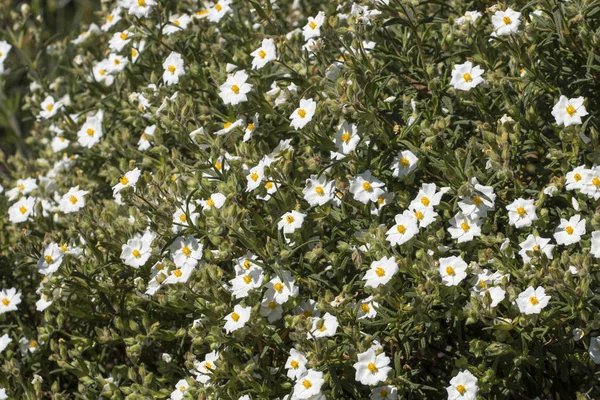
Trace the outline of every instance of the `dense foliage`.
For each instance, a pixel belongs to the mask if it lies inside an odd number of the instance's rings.
[[[0,322],[0,398],[171,399],[408,399],[599,398],[600,328],[600,147],[600,2],[596,0],[541,0],[491,4],[479,1],[351,0],[219,0],[216,4],[194,0],[106,0],[93,21],[69,37],[47,35],[44,18],[35,7],[16,5],[0,34],[0,121],[5,127],[26,126],[17,154],[1,156]]]

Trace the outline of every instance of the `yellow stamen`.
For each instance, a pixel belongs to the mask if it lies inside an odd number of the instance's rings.
[[[324,195],[324,190],[322,186],[318,186],[315,188],[315,192],[319,195],[321,196]]]
[[[364,182],[362,186],[365,191],[371,191],[371,186],[370,182]]]
[[[77,197],[76,197],[72,195],[73,196],[70,196],[69,200],[72,204],[76,204],[78,200]]]
[[[141,256],[141,254],[139,250],[135,249],[132,251],[132,255],[136,258],[140,258]]]
[[[507,16],[506,16],[504,17],[503,18],[503,23],[506,25],[510,25],[512,21],[511,22],[511,18]]]
[[[370,372],[373,373],[377,372],[378,370],[378,369],[374,363],[369,363],[367,367]]]
[[[383,268],[379,267],[375,270],[377,276],[379,277],[383,277],[385,274],[385,270]]]
[[[129,179],[125,176],[122,176],[119,180],[122,185],[127,185],[129,183]]]
[[[235,94],[239,94],[240,90],[239,86],[235,85],[233,85],[232,84],[231,89]]]
[[[467,82],[472,82],[472,80],[473,80],[471,75],[469,74],[471,73],[464,73],[463,75],[463,79]]]
[[[182,276],[182,271],[179,269],[175,269],[173,272],[174,275],[178,278]]]
[[[526,211],[524,207],[518,207],[517,210],[517,214],[521,217],[523,217],[526,213]]]
[[[48,264],[52,263],[54,261],[52,257],[53,256],[47,255],[44,258],[45,262]]]
[[[6,307],[9,306],[10,302],[7,298],[3,298],[2,300],[2,304]]]
[[[451,276],[454,276],[455,274],[455,270],[451,267],[453,266],[449,266],[447,267],[446,268],[446,273]]]
[[[126,40],[128,36],[127,33],[123,32],[120,35],[121,40]],[[139,2],[140,1],[144,1],[142,0],[138,0],[138,4]]]
[[[267,53],[263,50],[261,49],[258,54],[261,59],[264,59],[266,57]]]
[[[282,292],[283,288],[283,284],[279,282],[278,282],[274,284],[273,287],[277,292]]]
[[[301,118],[305,118],[307,113],[306,110],[302,109],[300,109],[297,112],[298,114]]]
[[[169,65],[168,68],[167,68],[170,73],[175,73],[176,69],[177,68],[173,65]]]
[[[410,161],[406,157],[402,157],[400,161],[400,164],[404,167],[408,167],[410,165]]]
[[[92,137],[94,135],[95,131],[94,129],[88,128],[86,132],[88,135],[88,136]]]
[[[370,308],[368,304],[364,303],[361,306],[362,311],[366,313],[370,311]]]
[[[299,366],[299,362],[295,360],[293,360],[290,362],[290,366],[295,369],[297,369]]]
[[[240,315],[235,312],[234,311],[231,315],[231,319],[235,322],[239,321],[240,317]]]
[[[250,284],[252,280],[252,279],[249,275],[245,275],[243,278],[243,280],[246,284]]]
[[[401,224],[400,223],[397,227],[397,231],[401,234],[404,234],[406,231],[407,230],[405,226]]]
[[[463,396],[466,391],[466,389],[464,385],[457,385],[456,390]]]
[[[187,245],[182,248],[182,252],[184,255],[189,257],[190,256],[192,251],[191,250]]]
[[[313,21],[312,21],[309,23],[309,27],[314,30],[315,28],[316,30],[317,24]]]
[[[539,301],[536,296],[531,296],[529,299],[529,300],[532,305],[536,305],[540,302]]]
[[[286,222],[289,224],[293,223],[295,220],[293,216],[292,215],[288,215],[287,217],[286,215]]]
[[[250,177],[251,177],[252,180],[256,182],[259,179],[259,175],[255,172],[253,172]]]
[[[571,226],[567,226],[565,229],[565,231],[568,233],[566,234],[572,235],[574,232],[574,228]]]
[[[277,307],[277,303],[275,301],[271,301],[268,303],[268,307],[272,310],[273,310]]]
[[[309,380],[305,379],[304,379],[302,383],[303,386],[307,389],[311,388],[312,387],[312,383]]]
[[[343,132],[341,136],[341,140],[346,143],[348,143],[350,141],[351,137],[350,133],[347,132]]]
[[[21,213],[21,214],[25,214],[28,211],[26,207],[25,206],[21,206],[20,205],[19,210]]]
[[[470,225],[466,222],[462,222],[460,226],[461,226],[461,229],[465,232],[466,232],[470,229]]]

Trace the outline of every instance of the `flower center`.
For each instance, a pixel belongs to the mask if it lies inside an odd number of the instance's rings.
[[[278,282],[274,284],[273,287],[277,292],[282,292],[283,288],[283,284],[279,282]]]
[[[250,177],[252,177],[250,178],[254,181],[257,181],[259,177],[259,175],[255,172],[253,172]]]
[[[274,301],[270,301],[268,304],[269,309],[273,310],[277,307],[277,303]]]
[[[416,219],[421,220],[425,217],[424,216],[422,212],[418,211],[417,210],[414,214]]]
[[[267,53],[263,50],[261,49],[258,54],[261,59],[264,59],[266,57]]]
[[[346,143],[350,142],[351,136],[348,132],[344,132],[341,136],[341,140]]]
[[[478,286],[482,288],[486,288],[487,286],[486,282],[482,279],[478,282]]]
[[[466,393],[466,387],[463,385],[457,385],[456,389],[461,395],[465,395],[463,394]]]
[[[252,279],[249,275],[245,275],[243,279],[243,281],[247,284],[251,284],[249,283],[253,280]]]
[[[482,200],[480,196],[475,196],[472,200],[473,203],[478,206],[482,204],[483,201]]]
[[[53,256],[47,255],[44,258],[45,262],[49,264],[53,262],[54,261],[52,257]]]
[[[209,198],[206,203],[207,206],[209,207],[213,207],[214,205],[214,200],[213,202],[212,198]]]
[[[290,362],[290,366],[295,369],[297,369],[299,366],[299,362],[295,360],[293,360]]]
[[[70,196],[69,200],[72,204],[76,204],[78,200],[77,197],[76,197],[72,195],[73,196]]]
[[[221,170],[222,169],[222,165],[221,163],[217,161],[214,165],[217,170]]]
[[[540,302],[539,301],[536,296],[531,296],[529,299],[529,300],[532,305],[536,305]]]
[[[520,217],[524,217],[522,216],[526,215],[526,211],[524,207],[518,207],[517,209],[517,213]]]
[[[454,276],[455,274],[455,272],[453,268],[451,267],[453,266],[450,266],[446,267],[446,273],[451,276]]]
[[[375,270],[376,275],[379,277],[383,277],[385,274],[385,270],[383,268],[379,267]]]
[[[383,205],[385,202],[385,200],[383,196],[379,196],[377,200],[377,202],[379,205]]]
[[[167,68],[170,73],[175,73],[176,69],[177,68],[173,65],[169,65],[168,68]]]
[[[304,381],[303,379],[302,385],[306,388],[304,389],[308,389],[312,387],[312,385],[311,381],[310,381],[306,379]]]
[[[572,117],[576,114],[576,110],[572,105],[568,105],[566,108],[566,111],[569,116]]]
[[[253,131],[255,127],[256,126],[252,123],[250,123],[248,124],[246,129],[249,131]]]
[[[317,186],[315,189],[315,191],[318,195],[323,196],[324,194],[324,190],[322,186]]]
[[[4,298],[2,299],[2,303],[5,307],[9,306],[10,302],[8,299],[9,298]]]
[[[181,214],[179,217],[180,221],[185,223],[187,220],[187,216],[185,214]]]
[[[297,113],[298,113],[298,114],[301,118],[305,118],[307,113],[305,109],[299,109]]]
[[[539,251],[540,249],[541,248],[537,245],[534,245],[532,249],[534,251]]]
[[[462,222],[460,226],[463,231],[466,232],[470,229],[470,225],[466,222]]]
[[[46,106],[46,110],[50,112],[51,110],[52,112],[54,105],[52,104],[50,104]]]
[[[372,373],[376,373],[378,370],[378,369],[374,363],[369,363],[367,367],[370,372]]]
[[[182,252],[184,255],[189,257],[191,254],[191,250],[187,245],[182,248]]]
[[[132,48],[131,50],[131,54],[132,58],[135,58],[136,57],[138,52],[137,51],[137,50]]]
[[[86,132],[88,135],[88,136],[92,137],[94,135],[95,131],[94,129],[88,128]]]
[[[410,161],[405,157],[402,157],[400,161],[400,164],[404,167],[408,167],[410,165]]]
[[[251,265],[250,261],[246,260],[243,263],[244,268],[248,269],[252,266]]]
[[[362,186],[365,191],[371,191],[371,186],[370,182],[364,182]]]
[[[571,226],[567,226],[565,229],[565,231],[568,233],[566,234],[572,235],[574,232],[574,228]]]
[[[401,234],[404,234],[406,231],[406,227],[403,225],[399,224],[397,227],[397,231]]]
[[[387,390],[381,390],[380,392],[380,396],[383,398],[387,398],[388,394],[389,394]]]
[[[232,124],[231,122],[225,122],[223,126],[224,128],[225,129],[229,128]]]
[[[580,181],[582,178],[580,174],[579,173],[575,173],[573,177],[575,181]]]
[[[289,224],[293,223],[295,220],[293,216],[292,215],[288,215],[287,217],[286,215],[286,222]]]
[[[17,187],[18,187],[20,191],[24,191],[25,189],[25,188],[24,184],[18,184]]]
[[[184,386],[182,385],[179,390],[182,392],[184,392],[186,390],[186,386]]]
[[[240,318],[240,315],[235,312],[234,311],[231,315],[231,317],[234,322],[238,322]]]
[[[132,255],[136,258],[140,258],[141,256],[141,254],[139,250],[137,249],[135,249],[132,251]]]
[[[108,22],[112,22],[113,20],[113,16],[109,14],[106,18]]]
[[[123,185],[127,185],[129,183],[129,179],[127,177],[123,176],[119,179],[119,182]]]
[[[64,244],[60,244],[60,246],[59,246],[61,250],[61,251],[66,252],[68,250],[68,246],[67,245],[63,243]]]
[[[506,25],[510,25],[512,21],[511,22],[511,18],[507,16],[506,16],[504,17],[503,18],[503,23]]]
[[[128,36],[127,37],[127,33],[124,32],[120,34],[120,38],[123,40],[126,40]],[[138,4],[140,1],[144,2],[142,1],[144,0],[138,0]]]
[[[175,269],[173,272],[174,276],[178,278],[182,276],[182,272],[181,269]]]
[[[309,27],[314,30],[315,28],[316,30],[317,24],[313,21],[312,21],[309,23]]]
[[[421,201],[422,204],[427,207],[430,203],[430,200],[427,198],[429,197],[423,196],[420,201]]]
[[[218,11],[221,11],[222,10],[222,6],[221,5],[217,3],[214,8]]]
[[[179,26],[180,25],[180,21],[178,20],[174,20],[173,22],[174,24]]]
[[[469,74],[471,73],[464,73],[463,75],[463,79],[467,82],[472,82],[472,80],[473,80],[471,75]]]
[[[362,311],[366,313],[370,311],[370,308],[368,304],[365,303],[361,305],[361,307]]]
[[[240,90],[239,86],[235,85],[232,85],[231,89],[235,94],[239,94]]]
[[[19,210],[21,213],[21,214],[25,214],[28,211],[26,207],[25,206],[21,206],[20,205]]]
[[[592,184],[596,187],[599,187],[600,185],[600,178],[596,177],[595,176],[592,180]]]

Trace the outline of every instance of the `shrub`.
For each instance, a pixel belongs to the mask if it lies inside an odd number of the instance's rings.
[[[221,0],[215,5],[192,1],[134,0],[104,3],[92,22],[70,37],[50,36],[36,6],[14,9],[1,36],[4,130],[23,131],[16,154],[2,156],[1,304],[0,398],[213,399],[598,398],[599,335],[600,179],[598,130],[600,3],[584,0],[498,3],[486,9],[479,1],[319,1]]]

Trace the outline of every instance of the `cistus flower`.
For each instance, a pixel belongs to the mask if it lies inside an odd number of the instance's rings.
[[[277,57],[275,44],[273,39],[263,39],[261,47],[249,54],[255,58],[252,61],[252,69],[260,69],[267,65],[270,62],[276,60]]]
[[[492,17],[493,31],[492,36],[500,36],[512,34],[517,32],[520,25],[521,21],[520,22],[521,13],[513,10],[509,7],[504,11],[496,11]]]
[[[297,130],[304,128],[312,119],[315,113],[317,104],[313,99],[301,99],[299,106],[289,117],[291,121],[290,126]]]
[[[17,292],[16,288],[6,289],[0,290],[0,315],[8,312],[15,311],[19,308],[17,307],[21,302],[21,294]]]
[[[584,98],[580,96],[580,97],[570,99],[563,95],[561,95],[557,103],[552,110],[552,114],[556,121],[557,125],[563,125],[566,127],[573,125],[581,125],[582,122],[581,118],[589,114],[588,113],[584,105]]]
[[[254,85],[247,83],[248,75],[243,69],[242,71],[238,71],[233,74],[228,76],[226,82],[219,87],[220,91],[219,95],[225,104],[229,104],[233,106],[248,101],[247,92],[248,94]]]
[[[474,66],[469,60],[463,64],[456,64],[452,72],[452,78],[450,83],[454,88],[465,91],[468,91],[475,87],[484,81],[481,76],[485,71],[478,66]]]
[[[470,371],[466,370],[460,372],[449,381],[450,385],[446,389],[448,396],[448,400],[476,400],[478,391],[479,389],[477,384],[478,380]]]
[[[466,274],[467,264],[461,257],[453,256],[452,257],[442,258],[439,261],[439,271],[442,278],[442,281],[445,286],[456,286],[468,275]]]
[[[164,69],[163,80],[167,86],[179,83],[180,77],[185,75],[184,62],[180,54],[175,52],[171,52],[171,53],[165,60],[162,65]]]
[[[370,268],[366,273],[363,278],[366,282],[365,283],[365,287],[370,287],[377,288],[378,286],[387,284],[398,271],[399,269],[395,259],[390,257],[384,257],[380,259],[371,263]]]
[[[392,369],[389,365],[391,360],[383,353],[377,355],[375,349],[372,348],[362,353],[358,354],[358,361],[353,366],[356,372],[355,375],[355,380],[365,385],[375,385],[386,380],[388,374]]]
[[[520,293],[515,301],[518,307],[520,312],[524,314],[539,314],[543,308],[547,306],[551,296],[547,296],[543,287],[539,286],[535,289],[531,286],[524,291]]]

